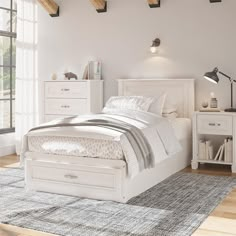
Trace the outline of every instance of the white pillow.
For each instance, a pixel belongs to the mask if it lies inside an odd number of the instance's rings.
[[[110,98],[106,103],[105,108],[116,109],[126,109],[144,111],[148,111],[149,108],[152,103],[153,103],[154,99],[155,98],[150,97],[138,96],[112,96],[114,97],[110,97]]]
[[[152,104],[150,106],[148,110],[150,112],[161,116],[163,111],[164,104],[166,99],[166,93],[161,94],[159,97],[156,97]]]
[[[162,114],[166,114],[177,113],[177,106],[173,105],[171,106],[169,105],[168,107],[164,107],[162,113]]]
[[[178,117],[177,109],[177,105],[172,104],[167,101],[163,109],[162,116],[169,119],[174,119]]]
[[[170,113],[165,113],[161,114],[163,115],[163,117],[170,119],[174,119],[178,117],[178,116],[177,112],[174,112]]]

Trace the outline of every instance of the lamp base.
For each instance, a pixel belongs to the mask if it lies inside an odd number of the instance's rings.
[[[236,108],[228,108],[223,111],[227,112],[236,112]]]

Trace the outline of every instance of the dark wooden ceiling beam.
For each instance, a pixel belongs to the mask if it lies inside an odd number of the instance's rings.
[[[223,2],[221,0],[210,0],[210,4],[211,3]]]
[[[161,1],[162,0],[147,0],[150,8],[155,8],[160,7]]]
[[[59,7],[57,3],[53,0],[38,0],[38,1],[42,6],[49,14],[50,16],[55,17],[59,16]]]
[[[107,2],[104,0],[90,0],[90,1],[95,8],[98,13],[107,12]]]

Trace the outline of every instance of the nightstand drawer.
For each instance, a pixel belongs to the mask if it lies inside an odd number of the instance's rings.
[[[200,134],[211,134],[228,135],[232,135],[232,125],[233,121],[232,116],[216,115],[213,116],[209,115],[198,115],[197,118],[197,132]]]

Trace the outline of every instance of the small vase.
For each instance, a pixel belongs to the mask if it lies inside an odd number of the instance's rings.
[[[203,101],[202,103],[202,107],[205,108],[209,107],[208,106],[208,102],[207,101]]]

